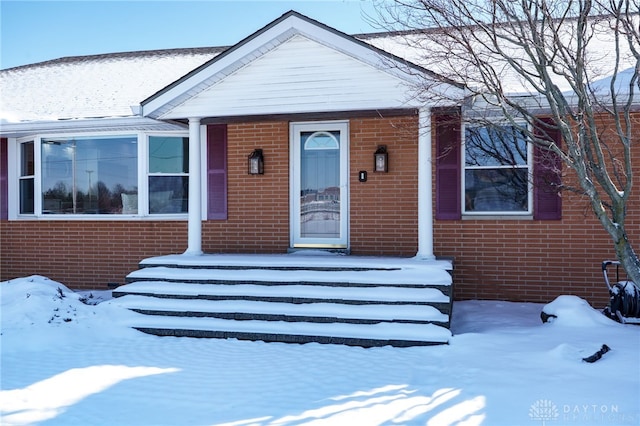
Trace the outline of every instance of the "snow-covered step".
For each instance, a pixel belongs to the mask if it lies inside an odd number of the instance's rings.
[[[180,282],[218,283],[230,282],[243,283],[311,283],[338,286],[372,285],[433,286],[449,287],[451,283],[451,276],[446,270],[434,268],[433,269],[417,268],[382,270],[345,270],[335,271],[301,270],[257,269],[220,269],[155,266],[141,269],[130,273],[127,277],[127,282],[132,282],[146,280],[158,280]]]
[[[333,271],[350,270],[407,270],[412,269],[426,271],[434,271],[438,270],[453,271],[452,261],[448,259],[424,260],[413,258],[340,255],[314,250],[305,250],[286,254],[235,254],[171,255],[159,256],[143,259],[140,263],[140,268],[159,266],[193,269],[243,269],[318,270]]]
[[[292,322],[248,320],[240,321],[209,318],[146,316],[141,314],[132,326],[141,331],[156,335],[227,338],[235,338],[243,340],[260,340],[272,342],[301,343],[315,342],[354,345],[367,347],[388,345],[397,346],[410,346],[440,344],[447,343],[451,337],[451,333],[447,328],[432,324],[383,323],[369,324]]]
[[[138,294],[162,297],[189,298],[196,298],[212,300],[223,297],[230,298],[258,298],[275,301],[296,301],[304,299],[309,301],[318,300],[339,300],[345,302],[355,302],[370,303],[375,302],[398,303],[449,303],[449,297],[443,294],[440,290],[432,288],[394,287],[384,286],[366,287],[333,287],[295,284],[285,285],[227,284],[214,284],[170,283],[159,281],[142,281],[128,284],[118,287],[113,293],[115,297],[128,294]]]
[[[171,300],[129,295],[117,299],[118,304],[134,311],[152,315],[174,315],[246,320],[251,319],[259,319],[287,321],[334,322],[373,323],[387,321],[422,323],[436,323],[445,324],[449,322],[449,316],[442,313],[432,306],[406,304],[402,305],[375,304],[359,305],[348,305],[337,303],[314,303],[298,304],[275,302],[268,302],[245,300],[193,300],[177,299]]]
[[[212,255],[194,256],[174,255],[148,259],[141,262],[140,269],[129,274],[124,285],[114,290],[115,301],[140,314],[131,326],[147,333],[161,335],[249,339],[280,342],[314,342],[369,346],[393,345],[406,346],[447,343],[450,337],[449,327],[452,301],[452,265],[450,261],[422,261],[411,259],[306,255]]]

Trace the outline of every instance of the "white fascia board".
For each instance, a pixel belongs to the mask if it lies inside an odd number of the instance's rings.
[[[122,117],[91,119],[82,119],[39,121],[12,123],[4,123],[0,124],[0,135],[3,137],[19,137],[44,133],[50,133],[97,132],[115,130],[160,130],[164,131],[173,130],[185,130],[185,126],[178,124],[155,120],[150,118],[133,116],[131,117]]]
[[[429,76],[418,67],[383,53],[372,46],[343,34],[329,30],[299,17],[292,15],[244,42],[214,58],[211,63],[204,65],[165,91],[142,105],[142,115],[157,118],[166,114],[167,110],[186,101],[185,94],[190,97],[211,86],[216,82],[279,45],[295,34],[301,34],[317,42],[342,52],[403,80],[409,84],[418,84]],[[452,85],[442,83],[433,85],[436,89],[450,97],[453,91],[462,90]],[[409,67],[413,72],[405,72]],[[423,104],[416,102],[416,107]]]

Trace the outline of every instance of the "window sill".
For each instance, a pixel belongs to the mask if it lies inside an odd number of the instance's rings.
[[[113,215],[49,215],[51,214],[37,216],[33,215],[18,215],[17,217],[11,218],[8,220],[25,221],[184,221],[188,219],[188,214],[184,213],[179,214],[157,214],[144,216],[134,215],[125,215],[123,214]]]
[[[462,220],[533,220],[533,214],[478,214],[466,213],[462,215]]]

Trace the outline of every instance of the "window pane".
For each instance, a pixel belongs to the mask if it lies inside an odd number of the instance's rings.
[[[34,176],[34,142],[28,142],[20,144],[21,152],[21,172],[20,176]]]
[[[34,178],[29,178],[27,179],[22,179],[19,181],[20,189],[20,214],[34,214]]]
[[[184,173],[188,173],[188,138],[178,137],[163,137],[153,136],[149,138],[149,173],[166,173],[171,174]]]
[[[300,181],[301,192],[300,205],[300,237],[305,238],[340,238],[340,153],[339,149],[340,131],[332,132],[301,132]]]
[[[149,212],[153,214],[180,213],[184,213],[188,212],[188,176],[151,176],[149,179]]]
[[[57,139],[42,139],[42,179],[43,213],[62,214],[123,214],[122,194],[137,194],[137,137],[133,136],[124,137]]]
[[[472,166],[504,166],[527,165],[527,140],[524,134],[514,126],[484,127],[477,127],[467,126],[465,130],[465,164],[467,167]]]
[[[528,212],[528,192],[527,169],[503,169],[481,169],[465,171],[465,212]]]

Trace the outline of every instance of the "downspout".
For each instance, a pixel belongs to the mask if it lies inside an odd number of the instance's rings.
[[[418,160],[418,251],[415,257],[418,260],[435,260],[435,256],[433,252],[433,205],[432,182],[432,165],[431,142],[431,109],[424,107],[419,109]]]
[[[202,255],[201,242],[202,221],[201,200],[201,173],[200,122],[200,118],[189,118],[189,179],[188,202],[188,246],[184,254],[187,255]]]

